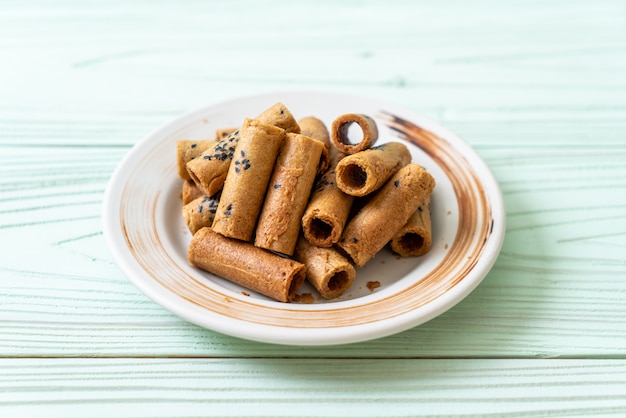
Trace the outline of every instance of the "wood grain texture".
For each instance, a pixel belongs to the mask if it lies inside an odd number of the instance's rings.
[[[0,411],[5,416],[35,416],[45,409],[47,416],[82,417],[118,416],[121,410],[126,417],[259,416],[283,417],[298,416],[319,417],[342,416],[357,417],[410,416],[481,416],[581,416],[590,415],[617,416],[626,413],[626,363],[621,361],[527,360],[364,360],[310,359],[306,360],[262,359],[227,360],[223,359],[143,359],[139,360],[119,359],[36,360],[6,360],[0,362]]]
[[[51,416],[174,416],[227,415],[395,416],[438,415],[624,415],[626,344],[626,2],[619,0],[526,2],[388,1],[249,2],[60,1],[0,2],[0,358],[0,412],[4,416],[38,416],[45,410]],[[127,151],[147,134],[187,110],[243,95],[296,89],[328,91],[370,96],[400,104],[437,120],[461,136],[484,158],[501,186],[507,210],[507,232],[502,253],[484,282],[466,299],[440,317],[401,334],[366,343],[324,348],[294,348],[247,342],[201,329],[175,317],[142,295],[117,268],[104,243],[101,223],[102,197],[110,176]]]

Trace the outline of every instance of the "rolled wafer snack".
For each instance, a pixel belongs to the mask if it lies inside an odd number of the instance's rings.
[[[223,235],[229,237],[247,241],[251,240],[279,149],[285,137],[285,131],[275,126],[263,124],[256,120],[245,119],[243,126],[239,129],[240,138],[233,152],[233,162],[229,167],[212,228]]]
[[[314,183],[323,146],[321,141],[299,134],[287,133],[279,152],[256,229],[256,234],[254,245],[287,255],[292,255],[300,232],[302,215],[305,209]]]
[[[240,129],[237,129],[227,137],[216,142],[214,146],[208,149],[198,156],[189,162],[186,166],[190,176],[198,186],[202,189],[204,194],[211,196],[222,189],[230,165],[234,156],[234,151],[240,137]],[[283,104],[277,103],[260,114],[255,119],[263,124],[276,126],[290,132],[299,132],[300,130],[295,118]]]
[[[320,247],[330,247],[337,242],[340,238],[347,220],[349,216],[354,197],[346,194],[337,187],[335,175],[335,169],[338,163],[346,154],[335,154],[332,159],[330,165],[325,173],[318,179],[302,218],[302,227],[304,237],[313,245]]]
[[[226,138],[231,134],[237,130],[237,128],[220,128],[216,130],[216,140],[220,140]]]
[[[188,248],[188,258],[190,263],[195,266],[257,292],[282,302],[287,302],[294,299],[297,291],[304,281],[306,273],[304,264],[294,260],[277,255],[241,241],[225,237],[206,226],[195,233]]]
[[[349,256],[357,267],[361,267],[374,257],[398,232],[405,224],[418,207],[431,193],[435,185],[435,180],[423,167],[415,163],[410,163],[398,171],[379,191],[350,221],[344,230],[342,237],[336,245]]]
[[[301,131],[299,126],[294,117],[284,104],[278,102],[254,118],[263,124],[272,125],[283,129],[287,132],[294,133],[300,133]]]
[[[340,161],[336,170],[337,186],[347,194],[354,196],[363,196],[369,194],[378,189],[396,172],[402,167],[411,162],[411,155],[408,149],[404,144],[397,142],[391,142],[362,151],[348,156]]]
[[[198,156],[211,147],[215,145],[216,141],[212,140],[179,140],[177,143],[177,162],[178,174],[181,179],[187,180],[191,179],[186,167],[187,163]]]
[[[377,126],[374,120],[368,116],[364,115],[351,113],[342,115],[335,119],[331,126],[331,139],[333,146],[340,152],[349,155],[372,147],[378,138],[378,131]],[[357,144],[352,144],[348,136],[349,127],[355,123],[358,125],[362,132],[362,138]]]
[[[210,197],[208,196],[201,196],[188,203],[182,207],[182,213],[186,224],[193,236],[199,229],[212,225],[219,202],[219,194]]]
[[[333,299],[342,295],[352,284],[356,275],[356,271],[350,262],[334,248],[322,248],[311,245],[305,237],[301,236],[298,240],[294,255],[295,259],[303,263],[306,267],[306,278],[319,292],[326,299]]]
[[[323,121],[313,116],[309,116],[298,120],[298,125],[300,126],[301,134],[321,141],[324,145],[317,173],[320,174],[326,171],[330,162],[330,155],[331,145],[329,132]]]
[[[192,180],[187,180],[183,182],[181,196],[183,204],[184,206],[199,197],[204,196],[204,194],[195,184]]]
[[[420,256],[426,254],[430,249],[432,242],[432,232],[430,210],[430,197],[428,197],[418,208],[409,219],[407,223],[392,239],[390,243],[392,251],[399,255],[404,257],[415,256]]]

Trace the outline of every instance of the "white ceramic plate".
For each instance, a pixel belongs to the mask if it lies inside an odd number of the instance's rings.
[[[402,331],[428,321],[447,310],[467,296],[483,279],[494,263],[502,245],[505,228],[505,214],[500,190],[488,167],[466,143],[436,122],[397,106],[374,99],[324,93],[302,92],[287,92],[239,98],[190,112],[158,129],[137,144],[118,166],[108,185],[104,201],[103,225],[107,243],[118,265],[138,288],[157,303],[188,321],[221,333],[257,341],[295,345],[327,345],[370,340]],[[182,218],[180,194],[182,182],[176,174],[176,140],[213,138],[217,128],[239,126],[245,117],[253,117],[278,102],[283,102],[297,119],[311,115],[321,118],[329,127],[335,118],[345,113],[360,113],[374,117],[380,130],[378,144],[400,140],[410,148],[414,161],[425,167],[438,181],[430,201],[433,226],[433,244],[428,255],[415,258],[398,258],[386,248],[364,267],[358,270],[354,284],[340,300],[324,301],[307,285],[298,292],[314,294],[314,303],[283,303],[274,301],[189,265],[187,258],[187,247],[191,237]],[[367,282],[378,282],[381,286],[371,291]]]

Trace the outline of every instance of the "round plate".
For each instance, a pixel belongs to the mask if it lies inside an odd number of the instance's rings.
[[[103,226],[108,246],[121,269],[139,289],[156,302],[181,317],[200,326],[226,334],[251,340],[292,345],[326,345],[364,341],[396,333],[426,322],[458,303],[480,283],[492,266],[502,246],[505,228],[505,215],[501,193],[497,183],[486,165],[466,143],[436,122],[400,107],[373,99],[343,95],[309,92],[286,92],[240,98],[207,107],[185,114],[157,130],[138,143],[119,164],[108,185],[104,200]],[[212,139],[217,128],[240,126],[244,118],[256,115],[278,102],[283,103],[297,119],[312,115],[330,125],[335,118],[346,113],[366,114],[374,118],[379,128],[378,144],[398,140],[409,147],[414,161],[425,167],[438,182],[431,197],[433,243],[430,252],[421,257],[400,258],[385,249],[359,270],[353,286],[339,299],[325,302],[308,284],[299,290],[300,295],[310,293],[309,303],[280,303],[191,266],[187,259],[187,247],[192,237],[182,219],[180,194],[183,181],[177,177],[176,141],[183,139]]]

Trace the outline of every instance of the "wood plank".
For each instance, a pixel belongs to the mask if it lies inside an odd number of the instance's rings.
[[[4,416],[32,417],[36,416],[93,417],[120,415],[131,417],[230,416],[298,416],[321,417],[342,415],[354,417],[471,415],[490,416],[620,416],[626,412],[626,362],[622,360],[577,361],[573,360],[410,360],[262,359],[35,359],[12,360],[3,359],[0,363],[0,412]]]

